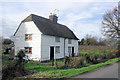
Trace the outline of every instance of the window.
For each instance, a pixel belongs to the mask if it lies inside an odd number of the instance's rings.
[[[32,40],[32,34],[25,34],[25,40]]]
[[[55,42],[60,42],[60,37],[55,37]]]
[[[25,47],[25,53],[32,53],[32,47]]]
[[[60,53],[60,46],[56,46],[55,49],[55,53]]]
[[[68,44],[71,44],[71,39],[68,39]]]
[[[68,47],[68,53],[71,53],[71,47]]]

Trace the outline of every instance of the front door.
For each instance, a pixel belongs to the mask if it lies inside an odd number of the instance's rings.
[[[72,47],[72,57],[74,57],[74,47]]]
[[[50,47],[50,60],[53,60],[54,58],[54,47],[52,47],[54,46]]]

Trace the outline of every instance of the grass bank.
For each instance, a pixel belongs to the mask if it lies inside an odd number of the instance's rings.
[[[26,78],[65,78],[75,76],[85,72],[93,70],[107,65],[112,64],[116,62],[120,61],[120,57],[118,58],[111,59],[107,61],[102,63],[96,64],[86,67],[79,68],[65,69],[52,69],[54,68],[50,66],[46,66],[46,65],[50,65],[51,63],[44,64],[38,65],[34,65],[35,63],[31,66],[29,65],[26,66],[26,69],[35,69],[36,71],[37,72],[31,75],[25,76],[23,77]]]

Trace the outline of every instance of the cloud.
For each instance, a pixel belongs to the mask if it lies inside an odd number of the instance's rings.
[[[61,1],[55,2],[57,1],[49,2],[43,2],[45,1],[39,2],[32,1],[28,2],[20,2],[18,3],[17,1],[13,2],[7,2],[7,1],[2,4],[2,9],[3,9],[1,14],[2,14],[1,18],[0,19],[2,21],[3,25],[2,24],[3,30],[2,29],[3,33],[4,36],[8,36],[13,35],[13,34],[22,20],[32,13],[41,16],[48,18],[49,14],[50,13],[52,12],[57,13],[59,20],[58,22],[67,26],[78,36],[76,37],[82,38],[87,34],[89,34],[97,36],[101,36],[100,31],[101,23],[100,23],[102,20],[102,16],[105,12],[107,10],[113,8],[116,4],[117,6],[117,2],[113,1],[114,2],[97,2],[93,0],[86,2],[76,2],[70,1],[68,2],[60,0]],[[9,30],[9,31],[6,30],[10,29]],[[54,10],[57,9],[56,11]]]
[[[43,0],[45,1],[41,0],[0,0],[3,2],[118,2],[120,0]]]

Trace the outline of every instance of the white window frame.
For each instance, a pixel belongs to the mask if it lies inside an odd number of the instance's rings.
[[[72,52],[72,47],[68,46],[68,53],[71,54]]]
[[[55,37],[55,42],[60,42],[60,37]]]
[[[55,52],[56,54],[60,53],[60,46],[55,46]]]
[[[32,54],[32,47],[23,47],[25,48],[25,53],[30,54]],[[31,52],[30,53],[30,48],[31,48]],[[26,51],[27,51],[27,52],[26,53]]]
[[[72,40],[70,39],[68,39],[68,44],[71,44],[72,42]]]
[[[32,34],[26,34],[25,35],[25,39],[26,41],[29,40],[32,40]],[[31,35],[31,39],[30,39],[30,35]],[[28,38],[29,39],[27,39],[27,38]]]

